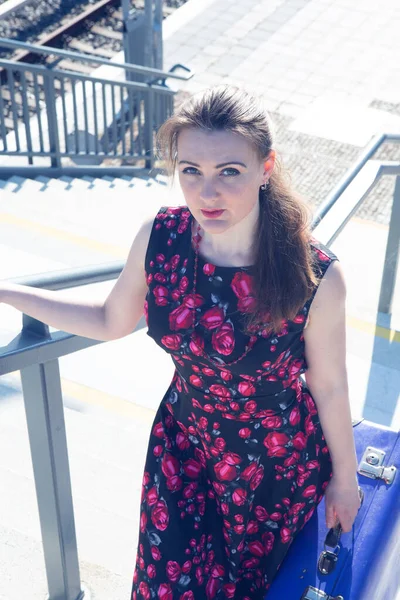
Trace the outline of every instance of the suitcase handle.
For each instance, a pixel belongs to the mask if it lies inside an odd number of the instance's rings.
[[[324,544],[324,549],[321,553],[318,562],[318,569],[322,575],[329,575],[335,568],[340,550],[340,540],[342,532],[342,528],[340,522],[337,525],[329,530],[326,536]],[[364,491],[359,487],[360,507],[361,508],[364,498]]]

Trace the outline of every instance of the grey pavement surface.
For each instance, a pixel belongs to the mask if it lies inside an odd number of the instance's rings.
[[[397,0],[388,0],[383,7],[370,0],[358,2],[347,0],[240,0],[190,0],[166,22],[165,66],[182,61],[196,69],[196,77],[179,91],[177,102],[186,94],[219,82],[231,82],[264,94],[275,125],[277,145],[297,189],[317,207],[376,132],[400,128],[400,67],[397,58],[400,48],[400,6]],[[93,600],[128,600],[135,554],[142,466],[152,417],[172,374],[171,362],[143,331],[60,360],[82,581],[90,587]],[[395,427],[400,427],[399,391],[400,387],[400,283],[398,277],[393,316],[379,315],[380,336],[374,337],[377,300],[394,178],[387,178],[373,191],[358,216],[375,223],[353,219],[332,247],[342,260],[348,282],[348,362],[353,414]],[[123,258],[137,222],[130,229],[129,216],[135,214],[134,197],[146,198],[152,206],[166,202],[156,187],[119,188],[113,197],[126,218],[123,224],[106,208],[111,189],[104,184],[80,202],[76,187],[72,215],[68,213],[63,195],[50,189],[32,206],[33,194],[2,196],[0,278]],[[10,374],[0,379],[0,600],[45,600],[46,582],[27,433],[18,374]],[[0,314],[2,346],[18,332],[21,320],[18,312],[2,306]],[[399,160],[399,147],[389,143],[376,157],[388,160]],[[110,283],[86,288],[82,293],[105,293]],[[89,212],[97,207],[98,221],[86,230]],[[56,213],[48,209],[56,194]],[[151,369],[156,361],[157,379]]]

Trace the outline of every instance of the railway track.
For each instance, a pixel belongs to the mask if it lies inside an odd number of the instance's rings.
[[[42,0],[30,0],[40,9],[41,2],[45,7],[47,26],[36,23],[37,33],[27,26],[18,32],[18,40],[28,41],[37,45],[78,52],[95,58],[110,59],[123,49],[123,16],[121,8],[121,0],[94,0],[89,4],[81,4],[77,13],[77,2],[71,3],[72,13],[65,13],[60,17],[51,19],[47,13],[49,2]],[[94,63],[78,61],[48,55],[44,57],[29,50],[12,51],[3,49],[0,56],[16,62],[35,63],[51,65],[73,72],[89,75],[98,65]],[[1,87],[1,100],[6,111],[4,125],[8,131],[15,128],[11,113],[12,96],[18,107],[18,117],[22,122],[23,114],[22,97],[20,93],[20,82],[16,80],[13,82],[14,90],[10,89],[10,85]],[[28,97],[28,109],[31,115],[35,114],[37,107],[37,98],[43,104],[45,100],[44,91],[39,87],[39,91],[31,75],[26,73],[27,82],[30,99]],[[8,21],[12,31],[16,31],[11,24],[26,21],[19,16],[18,7],[11,13],[7,13],[7,5],[11,3],[15,5],[15,0],[0,1],[0,7],[8,16],[0,22],[0,38],[7,27],[3,24]],[[164,19],[187,0],[165,0],[163,8]],[[133,13],[144,8],[144,0],[136,0],[132,6]],[[27,12],[30,8],[29,0],[20,0],[21,11]],[[7,72],[0,67],[0,84],[7,83]],[[63,10],[67,2],[60,0]],[[13,39],[16,35],[2,35]],[[55,86],[59,88],[59,82],[55,79]],[[64,87],[64,92],[69,90]]]

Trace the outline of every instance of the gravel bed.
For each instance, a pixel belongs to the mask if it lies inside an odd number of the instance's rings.
[[[25,42],[34,43],[42,35],[50,33],[59,27],[63,20],[78,15],[91,5],[95,4],[97,0],[33,0],[30,4],[26,5],[19,10],[14,11],[0,22],[0,36]],[[122,48],[122,41],[102,39],[96,42],[97,47],[102,46],[118,53]],[[121,21],[106,16],[96,23],[115,31],[122,28]],[[187,0],[164,0],[164,6],[174,10],[184,4]],[[92,36],[87,32],[76,38],[91,43]],[[5,58],[11,56],[12,50],[4,49],[0,51],[0,57]],[[135,2],[131,5],[135,8]],[[63,44],[62,48],[67,49]],[[0,4],[4,1],[0,0]]]

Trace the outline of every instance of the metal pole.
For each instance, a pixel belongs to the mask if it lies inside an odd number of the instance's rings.
[[[381,312],[390,314],[392,311],[392,304],[397,272],[399,263],[400,243],[400,176],[397,176],[395,186],[389,228],[383,272],[378,309]]]
[[[68,457],[59,367],[58,359],[20,369],[21,376],[38,505],[49,594],[49,600],[89,600],[88,594],[81,588]],[[48,326],[24,315],[24,332],[34,333],[44,341],[49,337]]]
[[[162,12],[163,4],[163,0],[156,0],[155,7],[153,29],[154,60],[154,67],[158,69],[163,70],[163,37],[162,30],[163,16]]]
[[[51,158],[51,166],[56,168],[61,166],[61,161],[59,140],[56,107],[56,101],[54,89],[54,79],[47,74],[43,74],[43,79],[46,104],[46,112],[48,124],[48,131],[50,152],[55,154]]]

